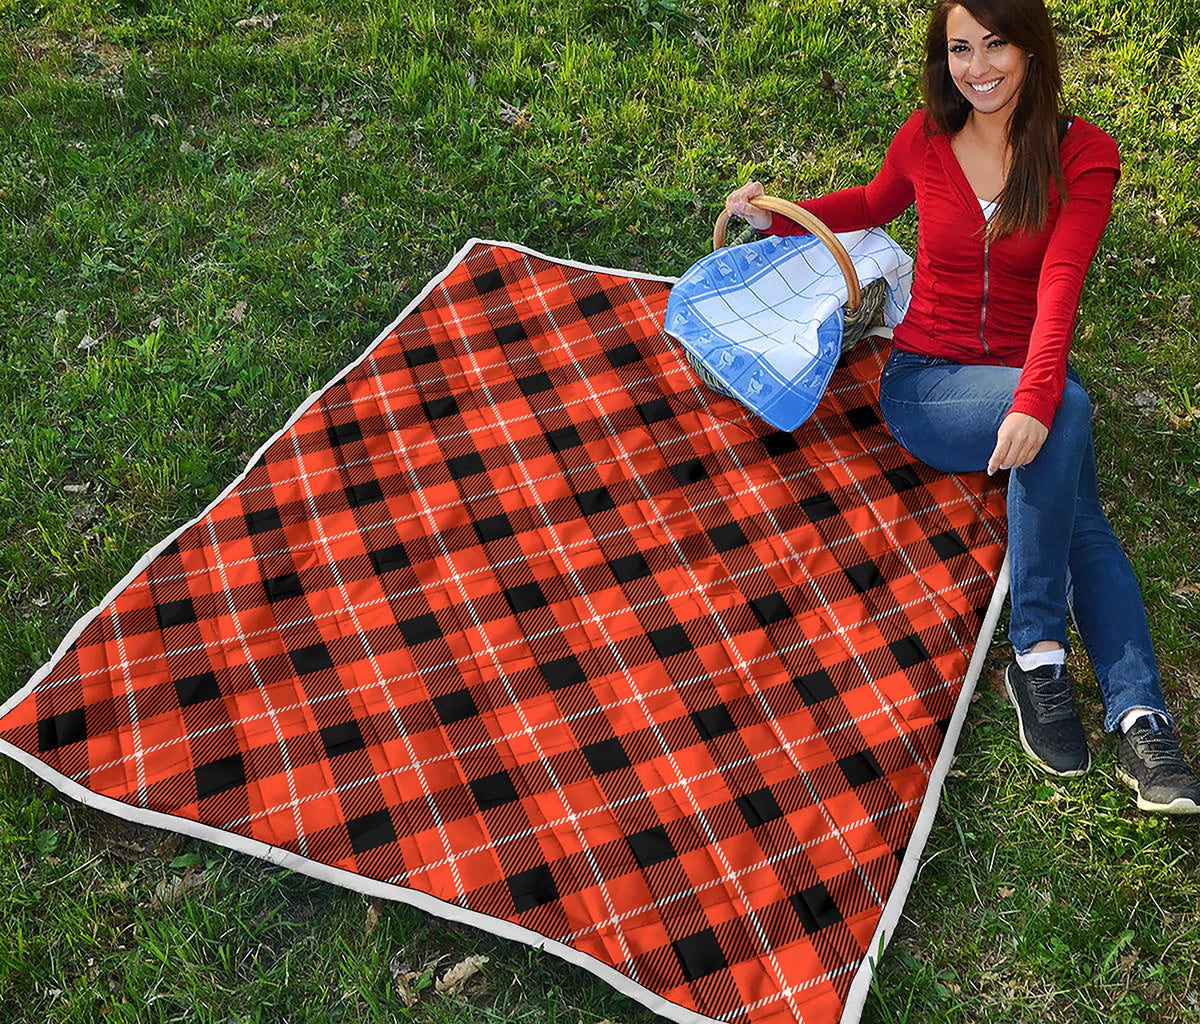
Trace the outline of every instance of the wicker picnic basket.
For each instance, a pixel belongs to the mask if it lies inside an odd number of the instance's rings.
[[[776,196],[761,195],[751,199],[750,203],[758,208],[785,215],[815,235],[830,250],[843,274],[848,289],[848,299],[842,308],[844,319],[842,351],[847,351],[865,336],[868,330],[879,322],[887,291],[886,281],[880,277],[861,287],[851,258],[835,234],[818,218],[794,203]],[[684,353],[690,365],[704,383],[714,390],[727,395],[733,394],[705,368],[697,357],[685,348]],[[729,213],[723,210],[715,222],[713,233],[713,251],[725,247]],[[760,237],[748,224],[744,230],[734,241],[734,245]]]

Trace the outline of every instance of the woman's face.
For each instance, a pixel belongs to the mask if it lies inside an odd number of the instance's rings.
[[[1029,58],[1023,50],[996,35],[976,21],[963,6],[955,6],[948,14],[946,25],[949,70],[954,83],[979,115],[1010,114],[1020,92]]]

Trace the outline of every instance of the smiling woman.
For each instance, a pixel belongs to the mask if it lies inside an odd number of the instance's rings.
[[[1076,710],[1066,662],[1068,609],[1072,613],[1099,681],[1107,731],[1120,731],[1117,776],[1135,790],[1141,810],[1178,814],[1200,814],[1200,782],[1180,751],[1163,695],[1139,585],[1099,503],[1088,394],[1067,361],[1083,282],[1110,216],[1120,163],[1115,141],[1101,129],[1064,113],[1055,35],[1042,0],[941,0],[928,23],[923,84],[925,103],[899,130],[874,181],[799,204],[838,232],[886,224],[916,202],[920,237],[911,302],[882,375],[880,401],[888,428],[915,457],[945,472],[1011,471],[1007,495],[1012,610],[1009,633],[1016,655],[1006,674],[1006,690],[1016,709],[1021,748],[1048,774],[1063,777],[1081,776],[1092,766],[1092,755]],[[750,205],[763,186],[752,181],[729,195],[726,209],[779,236],[803,233],[798,224]]]

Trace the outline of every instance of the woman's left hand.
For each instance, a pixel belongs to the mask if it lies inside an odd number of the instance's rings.
[[[1010,469],[1028,464],[1036,457],[1049,433],[1048,428],[1035,417],[1014,411],[1006,416],[998,431],[996,446],[988,462],[987,473],[991,476],[998,469]]]

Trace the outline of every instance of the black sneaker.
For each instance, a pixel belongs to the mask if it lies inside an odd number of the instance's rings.
[[[1143,810],[1171,814],[1200,814],[1200,780],[1185,761],[1171,726],[1154,715],[1147,714],[1138,719],[1120,738],[1116,771],[1118,777],[1137,792],[1137,807]]]
[[[1062,777],[1083,775],[1091,767],[1091,755],[1082,726],[1075,709],[1071,688],[1071,678],[1065,665],[1042,666],[1025,673],[1014,660],[1007,670],[1005,679],[1006,691],[1017,712],[1020,738],[1023,750],[1047,772]]]

